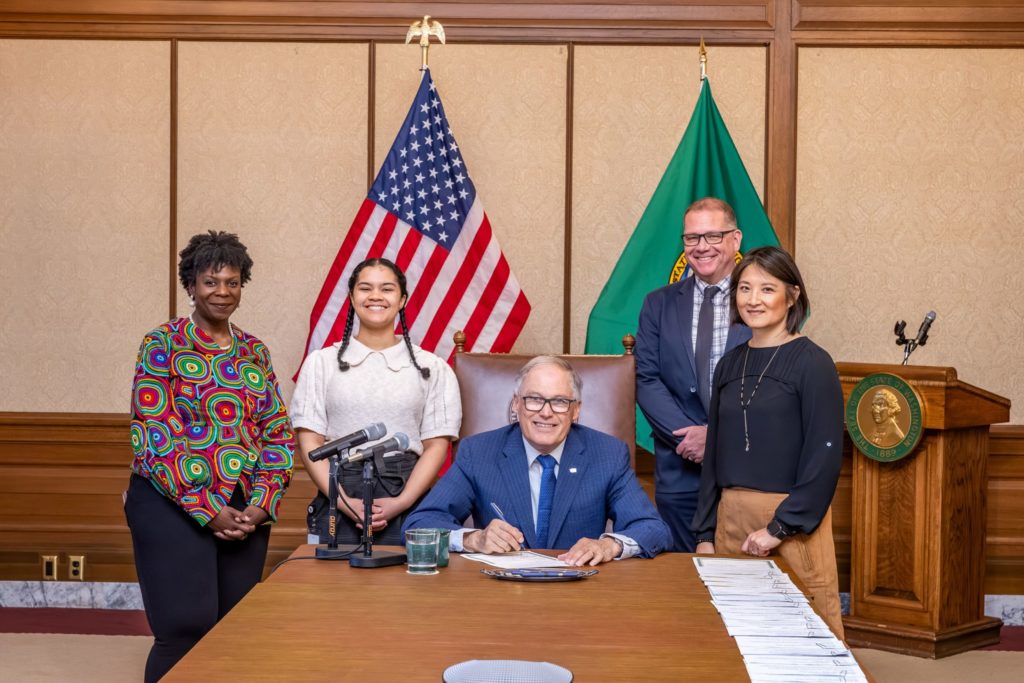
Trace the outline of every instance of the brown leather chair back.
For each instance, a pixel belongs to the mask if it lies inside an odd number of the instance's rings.
[[[635,361],[632,355],[632,336],[623,341],[627,352],[622,356],[599,355],[559,355],[571,363],[582,378],[582,389],[580,423],[617,437],[628,445],[632,463],[635,458],[636,409],[635,404]],[[456,339],[457,351],[454,357],[454,370],[460,386],[463,414],[460,438],[497,428],[509,424],[511,420],[511,403],[517,373],[534,355],[512,354],[471,353],[459,352],[458,333]]]

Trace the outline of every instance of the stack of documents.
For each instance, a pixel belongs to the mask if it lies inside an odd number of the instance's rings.
[[[815,613],[804,595],[772,560],[744,560],[695,556],[694,561],[701,579],[711,594],[712,602],[721,615],[730,636],[734,637],[753,682],[804,681],[867,681],[849,649],[833,635],[822,619]]]

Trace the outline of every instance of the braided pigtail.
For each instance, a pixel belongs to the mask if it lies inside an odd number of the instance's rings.
[[[399,316],[402,334],[413,364],[415,368],[419,371],[423,379],[429,379],[430,375],[430,368],[422,368],[418,363],[415,356],[411,340],[409,335],[404,306],[399,312]]]
[[[342,342],[337,355],[339,369],[343,372],[350,369],[350,365],[343,360],[343,355],[349,345],[352,333],[354,321],[354,308],[350,301],[346,318],[346,322]]]

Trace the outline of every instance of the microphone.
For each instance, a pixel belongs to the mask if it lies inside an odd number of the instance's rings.
[[[332,441],[310,452],[308,456],[310,461],[315,462],[336,455],[341,451],[381,438],[386,435],[387,429],[383,423],[378,422],[370,425],[361,430]]]
[[[927,340],[929,329],[936,317],[935,311],[929,311],[926,315],[920,327],[915,340],[915,346],[924,346]]]
[[[341,460],[345,462],[351,463],[373,458],[394,451],[403,452],[409,447],[409,438],[405,433],[397,432],[392,438],[374,445],[370,448],[352,453]]]

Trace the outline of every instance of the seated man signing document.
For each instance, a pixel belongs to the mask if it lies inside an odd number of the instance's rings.
[[[516,421],[511,425],[466,438],[460,445],[454,464],[407,519],[404,528],[451,528],[450,550],[484,553],[498,553],[521,549],[570,548],[558,558],[573,566],[594,565],[618,558],[655,556],[671,543],[670,531],[637,481],[630,464],[627,444],[611,436],[575,423],[580,413],[581,378],[567,361],[553,356],[539,356],[529,361],[519,372],[512,403]],[[459,528],[471,516],[481,529]],[[608,519],[612,521],[614,533],[604,533]]]

